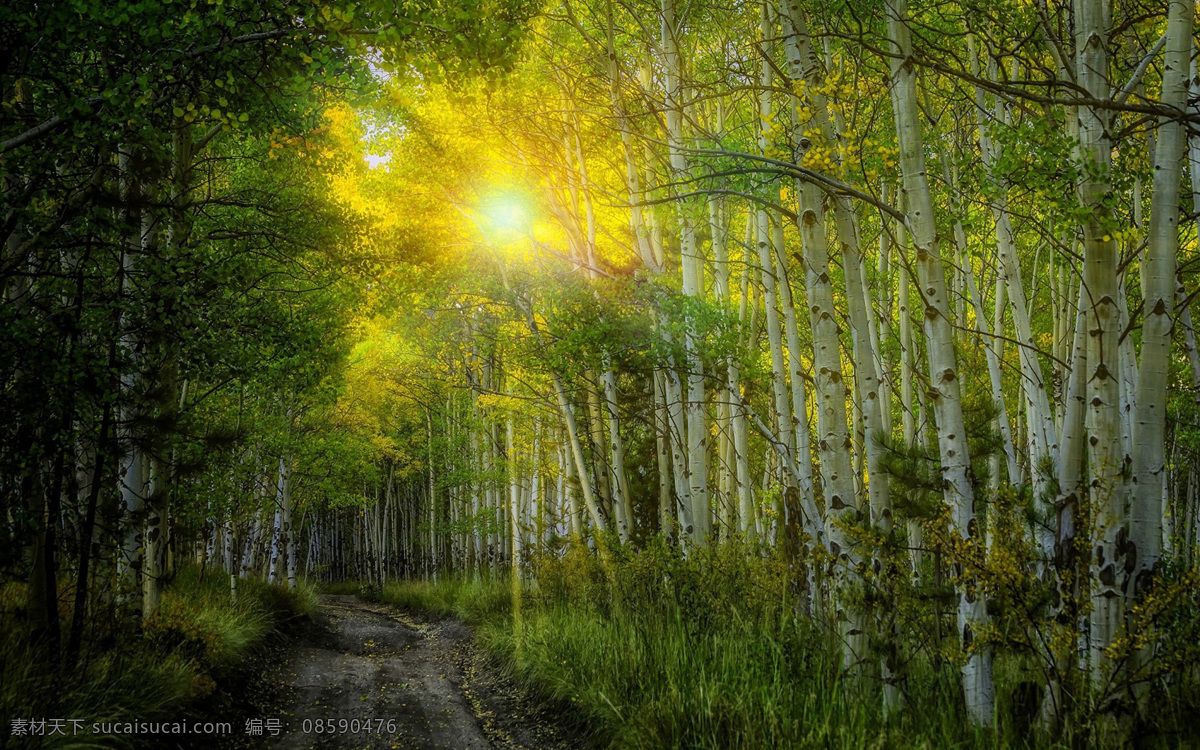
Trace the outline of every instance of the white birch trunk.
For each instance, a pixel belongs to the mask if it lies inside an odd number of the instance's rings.
[[[1098,687],[1107,683],[1110,670],[1106,650],[1115,638],[1123,618],[1124,598],[1118,584],[1118,571],[1125,567],[1124,539],[1129,525],[1124,506],[1124,452],[1121,444],[1118,339],[1120,332],[1117,280],[1117,247],[1105,225],[1112,219],[1104,205],[1112,190],[1105,180],[1113,156],[1106,130],[1106,112],[1082,105],[1078,109],[1079,156],[1081,160],[1080,201],[1090,214],[1083,220],[1084,290],[1087,312],[1087,416],[1091,506],[1094,510],[1095,531],[1092,552],[1091,621],[1089,636],[1093,682]],[[1100,100],[1108,95],[1107,25],[1104,0],[1076,0],[1076,74],[1079,85],[1091,96]]]
[[[899,57],[891,59],[892,81],[903,181],[918,273],[925,305],[924,324],[927,340],[931,398],[937,414],[938,441],[945,499],[951,511],[951,530],[961,538],[980,538],[975,516],[974,492],[970,479],[970,463],[946,290],[945,278],[936,240],[936,226],[926,170],[917,97],[917,84],[907,24],[905,0],[887,0],[889,36]],[[994,696],[990,647],[974,643],[976,632],[985,627],[988,619],[983,598],[974,594],[972,583],[959,577],[955,582],[958,595],[958,626],[962,647],[968,653],[961,674],[968,712],[975,724],[989,725],[993,722]]]
[[[675,471],[686,465],[687,496],[679,499],[689,506],[691,519],[684,529],[694,543],[701,546],[706,543],[711,527],[711,510],[709,506],[707,458],[708,439],[706,398],[703,365],[697,348],[695,324],[689,315],[684,335],[684,349],[687,366],[686,411],[686,430],[681,432],[685,442],[686,464],[675,463]],[[683,140],[682,70],[678,48],[680,29],[674,0],[661,0],[662,22],[661,35],[666,92],[666,123],[672,175],[675,181],[686,179],[688,169]],[[686,202],[680,202],[677,214],[680,241],[682,290],[685,295],[699,299],[703,292],[702,277],[703,259],[700,253]]]
[[[1185,133],[1183,122],[1173,117],[1160,119],[1157,133],[1148,250],[1142,268],[1145,318],[1142,331],[1141,360],[1138,376],[1134,427],[1130,538],[1135,556],[1133,569],[1125,568],[1127,594],[1137,598],[1145,592],[1162,553],[1166,459],[1165,433],[1172,330],[1174,315],[1176,260],[1179,248],[1179,206]],[[1181,111],[1186,106],[1188,90],[1187,71],[1193,46],[1191,35],[1196,13],[1194,0],[1170,0],[1168,16],[1167,44],[1164,61],[1162,105]]]
[[[162,587],[166,572],[167,528],[168,519],[163,478],[163,466],[157,459],[149,458],[149,479],[147,483],[147,495],[145,528],[143,537],[144,551],[142,577],[142,621],[148,620],[157,610],[161,600]]]
[[[670,536],[673,523],[670,456],[668,445],[670,441],[668,411],[665,393],[665,377],[661,371],[656,370],[651,374],[654,404],[653,416],[655,437],[658,492],[659,528],[664,535]]]
[[[506,470],[508,481],[509,507],[512,554],[511,558],[512,574],[515,580],[520,578],[520,560],[522,551],[521,522],[520,516],[521,510],[521,481],[519,464],[514,437],[514,424],[511,414],[506,419],[506,449],[507,463]]]
[[[297,586],[297,560],[295,538],[293,523],[291,484],[292,467],[290,457],[282,457],[280,461],[280,503],[282,519],[282,540],[286,556],[285,560],[286,582],[289,590],[295,590]]]
[[[900,376],[901,434],[906,448],[912,450],[918,443],[916,412],[913,389],[913,378],[915,371],[914,341],[910,303],[911,280],[908,271],[902,268],[898,274],[899,293],[898,298],[898,324],[901,355]],[[918,576],[923,559],[923,530],[919,520],[911,519],[906,524],[914,575]],[[898,251],[906,255],[908,249],[908,232],[901,222],[896,228]],[[898,206],[904,211],[903,190],[898,196]]]
[[[427,433],[428,479],[427,491],[428,537],[429,548],[428,553],[429,575],[433,581],[437,582],[438,566],[438,558],[436,541],[435,518],[436,494],[432,417],[430,411],[426,409]]]
[[[763,290],[763,301],[772,368],[772,385],[774,401],[777,440],[798,466],[811,466],[807,456],[799,456],[795,445],[795,435],[787,391],[787,374],[784,362],[782,336],[779,315],[776,305],[776,280],[770,245],[769,217],[764,209],[757,212],[758,225],[756,243]],[[809,477],[809,487],[799,489],[805,495],[812,497],[811,477]],[[809,523],[815,523],[817,519],[809,519]],[[803,480],[803,469],[798,483]]]
[[[628,542],[632,533],[633,513],[625,463],[625,451],[624,442],[620,432],[620,423],[617,407],[617,397],[616,376],[610,364],[606,362],[602,378],[604,393],[604,408],[609,438],[610,465],[613,476],[613,497],[615,514],[618,521],[618,536],[622,543]]]
[[[279,570],[279,558],[284,552],[284,498],[287,487],[288,478],[285,460],[282,456],[279,461],[275,498],[275,511],[270,549],[268,572],[268,583],[274,586]]]

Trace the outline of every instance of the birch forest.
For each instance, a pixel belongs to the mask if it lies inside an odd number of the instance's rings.
[[[99,690],[145,659],[192,675],[179,704],[219,694],[238,655],[230,627],[285,641],[260,608],[302,607],[340,590],[385,605],[461,618],[512,679],[579,726],[578,747],[1178,747],[1200,739],[1200,352],[1190,310],[1200,286],[1200,46],[1192,0],[18,0],[0,6],[0,499],[0,714],[14,743],[18,717],[152,715],[150,690],[126,704]]]

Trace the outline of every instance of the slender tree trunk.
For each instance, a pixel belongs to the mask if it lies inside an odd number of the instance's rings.
[[[606,363],[602,377],[604,392],[604,403],[609,439],[610,464],[613,476],[614,498],[614,509],[619,522],[618,533],[621,543],[629,542],[633,528],[633,512],[625,464],[625,446],[620,431],[620,423],[617,407],[617,394],[616,377],[610,363]]]
[[[950,510],[951,532],[965,540],[979,540],[979,530],[975,518],[974,491],[970,481],[970,459],[962,407],[952,328],[949,317],[944,272],[936,241],[936,226],[925,163],[917,95],[916,73],[907,25],[905,0],[887,0],[889,35],[898,57],[891,60],[893,93],[908,221],[913,231],[917,270],[925,304],[924,326],[927,340],[931,398],[937,415],[937,431],[945,498]],[[969,716],[978,724],[989,725],[993,722],[994,696],[990,647],[975,643],[976,633],[987,625],[988,618],[983,598],[973,593],[973,582],[960,575],[955,582],[958,598],[958,631],[967,657],[961,673]]]
[[[1123,589],[1131,605],[1149,589],[1162,554],[1165,503],[1164,490],[1167,451],[1165,443],[1167,403],[1175,293],[1176,259],[1179,248],[1180,193],[1185,145],[1184,122],[1172,116],[1161,118],[1157,130],[1148,250],[1142,269],[1145,318],[1142,331],[1141,364],[1138,372],[1133,441],[1134,448],[1131,484],[1129,556],[1133,565],[1125,565]],[[1182,112],[1187,103],[1188,85],[1187,72],[1193,49],[1192,33],[1196,12],[1195,0],[1170,0],[1168,14],[1167,44],[1164,61],[1162,105]],[[1150,659],[1152,647],[1140,650],[1133,663],[1134,670]],[[1149,690],[1140,685],[1138,695],[1143,702]]]
[[[1111,148],[1106,129],[1106,111],[1082,105],[1078,109],[1079,155],[1083,163],[1078,190],[1082,206],[1088,211],[1083,221],[1084,293],[1089,338],[1087,353],[1087,417],[1091,508],[1095,508],[1091,590],[1092,610],[1089,634],[1093,683],[1100,688],[1108,682],[1110,670],[1106,650],[1116,637],[1124,612],[1124,595],[1120,588],[1120,571],[1125,568],[1128,519],[1124,510],[1124,457],[1120,427],[1120,366],[1118,343],[1120,324],[1116,242],[1111,238],[1111,217],[1106,205],[1112,191],[1106,179],[1111,163]],[[1104,0],[1076,0],[1076,74],[1078,83],[1088,95],[1101,100],[1108,95],[1107,27]]]
[[[698,350],[694,320],[690,314],[685,320],[684,351],[686,366],[686,428],[677,430],[684,443],[685,462],[674,462],[675,471],[685,466],[686,496],[681,496],[680,501],[688,506],[689,522],[680,524],[693,543],[703,546],[707,541],[711,526],[708,487],[707,450],[708,445],[707,410],[703,365]],[[662,22],[661,35],[666,92],[666,118],[671,170],[675,182],[685,179],[688,171],[683,139],[682,68],[678,49],[680,28],[674,0],[661,0]],[[702,276],[703,258],[698,247],[689,210],[689,201],[681,201],[677,215],[680,241],[682,288],[685,295],[699,299],[703,292]]]

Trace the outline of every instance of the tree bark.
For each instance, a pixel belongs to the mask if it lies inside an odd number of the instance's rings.
[[[940,460],[945,500],[950,509],[951,532],[967,542],[980,542],[973,487],[970,478],[970,462],[943,268],[937,245],[935,220],[926,169],[917,97],[917,83],[907,23],[906,0],[887,0],[889,37],[897,55],[891,62],[893,94],[908,222],[911,228],[924,312],[924,325],[927,341],[931,399],[936,413]],[[975,643],[976,634],[989,621],[982,596],[975,595],[973,583],[961,574],[954,580],[958,598],[958,627],[962,647],[967,653],[961,676],[969,715],[976,724],[991,725],[993,721],[994,695],[990,646]]]

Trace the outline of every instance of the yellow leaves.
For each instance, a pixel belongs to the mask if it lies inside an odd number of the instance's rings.
[[[781,205],[793,211],[798,211],[798,200],[793,181],[787,181],[781,185],[780,193],[779,197]]]
[[[484,393],[479,395],[477,402],[480,409],[493,411],[501,413],[514,413],[519,412],[522,405],[522,400],[505,394],[493,393]]]
[[[760,138],[765,147],[764,151],[772,151],[778,154],[780,150],[771,145],[784,133],[784,127],[783,123],[776,121],[774,112],[760,113]]]
[[[889,169],[895,168],[898,163],[899,149],[886,146],[881,144],[874,149],[875,153],[883,162],[885,167]]]
[[[810,84],[803,80],[796,82],[793,86],[793,91],[798,99],[809,104],[820,106],[825,106],[825,100],[852,99],[856,93],[856,86],[849,81],[843,81],[841,72],[834,72],[815,84]]]
[[[805,153],[800,165],[805,168],[836,176],[840,176],[842,170],[841,165],[841,156],[837,150],[818,145],[814,145]]]
[[[339,138],[359,138],[362,134],[357,114],[349,105],[341,104],[327,109],[325,113],[325,120],[333,134]]]

